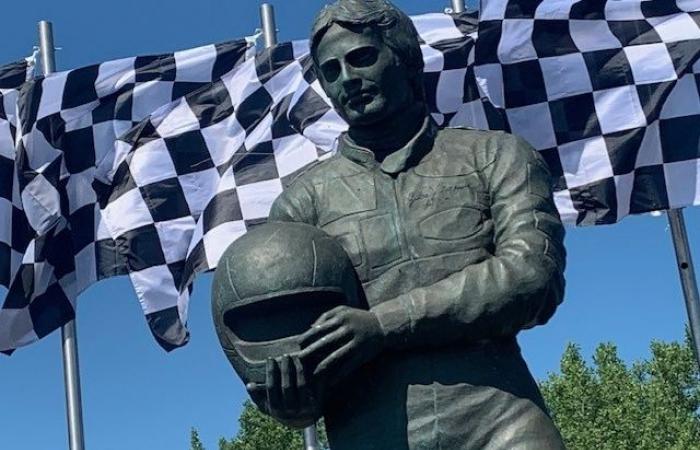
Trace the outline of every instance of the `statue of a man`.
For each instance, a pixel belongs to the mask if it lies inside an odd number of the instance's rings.
[[[416,30],[407,16],[386,0],[341,0],[323,9],[312,28],[311,51],[317,76],[338,113],[349,123],[349,130],[340,138],[338,154],[300,175],[276,201],[269,216],[272,221],[306,222],[339,239],[350,257],[364,289],[370,310],[338,307],[323,315],[302,338],[299,358],[309,379],[319,380],[330,386],[322,408],[332,450],[474,449],[523,450],[564,449],[561,438],[548,415],[541,394],[522,357],[515,337],[519,331],[547,322],[563,298],[565,254],[563,243],[564,231],[552,199],[548,170],[539,155],[524,141],[507,133],[461,129],[438,130],[427,109],[423,83],[423,61]],[[283,373],[281,384],[270,380],[264,388],[275,402],[269,409],[289,418],[300,402],[285,403],[294,387]]]

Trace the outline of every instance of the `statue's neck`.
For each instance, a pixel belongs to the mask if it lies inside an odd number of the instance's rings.
[[[351,127],[348,131],[348,135],[353,142],[360,146],[373,151],[378,161],[382,161],[386,156],[403,147],[418,133],[424,122],[427,112],[426,104],[417,102],[403,112],[392,116],[383,121],[366,126],[357,126]]]

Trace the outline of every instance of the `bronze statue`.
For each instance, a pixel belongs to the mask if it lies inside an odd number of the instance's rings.
[[[423,82],[423,62],[416,31],[408,17],[386,0],[341,0],[323,9],[312,28],[311,51],[317,75],[339,114],[349,123],[349,130],[341,137],[338,154],[302,173],[274,203],[269,221],[307,223],[335,237],[347,252],[363,288],[370,309],[338,306],[322,314],[299,339],[300,352],[267,361],[267,380],[247,386],[260,408],[284,421],[314,409],[298,400],[321,403],[332,450],[413,450],[454,449],[525,450],[564,449],[561,437],[550,419],[539,390],[522,357],[516,339],[518,331],[548,322],[564,295],[564,231],[552,199],[548,170],[539,155],[523,140],[505,133],[464,129],[437,129],[427,110]],[[296,386],[290,372],[299,368],[324,396],[308,395],[309,385]]]

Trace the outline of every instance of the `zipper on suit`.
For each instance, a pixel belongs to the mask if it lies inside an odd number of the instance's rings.
[[[408,238],[404,231],[404,225],[405,223],[403,215],[403,203],[399,194],[399,184],[402,176],[406,176],[407,172],[402,172],[397,174],[395,178],[388,175],[391,183],[395,201],[397,214],[396,212],[395,224],[399,237],[402,255],[405,249],[409,260],[415,260],[414,256],[410,246],[409,247]]]

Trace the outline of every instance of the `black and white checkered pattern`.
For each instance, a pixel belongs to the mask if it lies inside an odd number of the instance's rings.
[[[15,147],[17,135],[17,100],[21,86],[31,77],[34,67],[32,58],[25,61],[21,61],[0,67],[0,286],[9,287],[10,283],[20,266],[22,257],[26,250],[31,238],[31,230],[22,209],[15,168]],[[13,323],[15,318],[12,311],[0,310],[0,324],[8,324]],[[0,326],[0,342],[11,332],[11,329]]]
[[[21,209],[21,203],[15,189],[17,185],[14,168],[15,154],[15,143],[17,120],[17,98],[20,88],[30,76],[33,69],[33,64],[24,60],[0,67],[0,286],[8,287],[11,280],[18,267],[28,242],[29,228]]]
[[[426,87],[433,116],[440,125],[503,129],[522,135],[544,155],[556,177],[556,200],[564,220],[575,223],[610,223],[630,214],[696,203],[700,191],[697,174],[698,126],[697,74],[692,69],[700,49],[694,0],[660,6],[660,2],[616,1],[583,2],[483,0],[478,40],[470,16],[458,18],[437,14],[415,17],[426,61]],[[143,125],[122,148],[107,209],[108,225],[126,252],[132,281],[138,292],[169,304],[188,286],[196,272],[214,268],[223,250],[251,224],[264,220],[275,197],[282,191],[286,177],[320,157],[318,149],[329,151],[343,127],[309,71],[301,44],[286,44],[272,50],[212,90],[198,95],[225,99],[223,109],[198,108],[202,101],[195,95],[172,106],[171,110]],[[201,150],[185,158],[180,154],[184,148]],[[180,298],[180,310],[186,309],[184,296]],[[684,124],[693,131],[677,132]]]
[[[432,14],[414,18],[423,42],[428,98],[434,119],[442,126],[459,125],[508,130],[523,136],[542,152],[556,178],[556,201],[565,221],[581,224],[612,223],[629,214],[699,203],[700,187],[698,172],[700,98],[698,94],[699,0],[658,1],[616,0],[589,2],[483,0],[478,40],[472,18]],[[251,225],[264,220],[275,197],[294,173],[330,153],[343,126],[310,71],[305,42],[278,45],[210,86],[170,104],[129,132],[117,147],[113,167],[104,166],[100,180],[110,185],[101,194],[104,222],[115,242],[147,314],[152,304],[164,311],[178,310],[177,318],[185,322],[188,287],[197,272],[214,268],[223,250]]]
[[[279,45],[262,53],[254,60],[248,61],[230,76],[165,108],[128,134],[118,148],[111,192],[102,215],[125,258],[134,287],[143,305],[156,304],[165,309],[177,304],[183,316],[187,309],[187,289],[196,273],[215,268],[223,251],[251,225],[265,220],[274,199],[281,193],[286,181],[299,170],[330,154],[340,133],[346,129],[346,125],[334,111],[312,72],[307,41]],[[430,14],[413,18],[423,42],[423,51],[426,61],[426,86],[433,115],[443,125],[457,117],[467,99],[480,103],[479,96],[468,98],[476,91],[464,88],[468,74],[466,64],[473,42],[468,36],[476,30],[476,20],[471,16],[454,17],[444,14]]]
[[[230,73],[245,59],[251,47],[244,39],[167,54],[127,58],[49,75],[24,84],[19,97],[19,123],[22,135],[17,145],[17,168],[22,204],[34,238],[29,244],[0,314],[0,351],[12,350],[44,336],[72,319],[77,295],[99,279],[128,272],[102,220],[96,196],[113,165],[115,139],[161,107]],[[180,325],[177,310],[152,310],[148,318],[153,334],[164,347],[169,348],[187,341],[187,333]]]
[[[506,129],[525,138],[543,154],[556,178],[555,200],[564,221],[577,224],[612,224],[631,214],[682,207],[700,203],[700,63],[700,0],[643,1],[639,0],[569,1],[482,0],[482,5],[475,61],[475,72],[483,98],[504,117]]]

